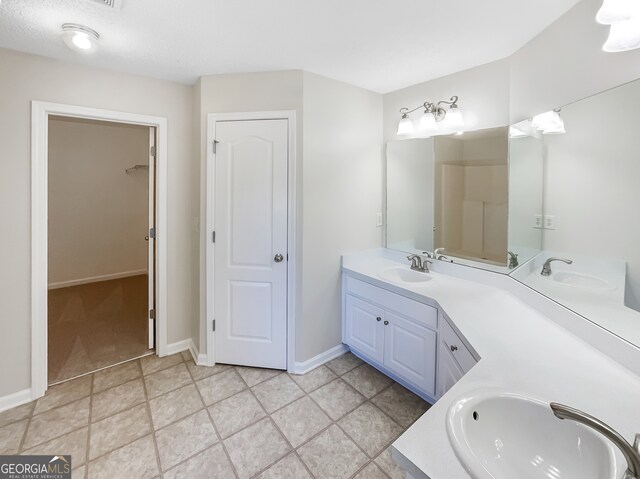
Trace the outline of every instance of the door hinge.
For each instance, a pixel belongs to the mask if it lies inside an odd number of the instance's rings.
[[[156,148],[155,146],[151,146],[150,149],[150,156],[154,157],[155,159],[156,155]]]
[[[216,154],[217,152],[217,144],[220,142],[216,140],[213,140],[213,153]]]
[[[212,231],[212,242],[215,243],[216,237],[216,235],[215,231]]]
[[[156,314],[155,309],[151,309],[150,311],[149,309],[149,318],[152,319],[156,319]]]
[[[216,322],[215,318],[212,322],[212,329],[215,333],[216,327]]]
[[[156,237],[156,235],[155,228],[153,227],[149,229],[149,238],[155,239]]]

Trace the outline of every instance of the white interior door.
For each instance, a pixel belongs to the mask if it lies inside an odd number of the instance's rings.
[[[217,121],[215,128],[216,151],[215,167],[214,222],[215,226],[214,269],[215,362],[280,369],[286,369],[287,349],[287,221],[288,122],[285,118],[269,120]]]
[[[155,347],[155,244],[155,239],[157,235],[155,233],[155,172],[156,150],[156,130],[152,126],[149,130],[149,195],[149,220],[148,243],[148,309],[149,313],[148,334],[148,345],[150,349]]]

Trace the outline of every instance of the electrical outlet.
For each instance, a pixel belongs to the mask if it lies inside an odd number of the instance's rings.
[[[383,217],[381,212],[377,212],[379,213],[376,213],[376,227],[382,227],[383,225]]]
[[[197,217],[192,217],[192,230],[197,233],[199,232],[199,218]]]
[[[543,216],[540,214],[535,214],[534,217],[534,222],[533,227],[536,228],[543,228]]]
[[[544,218],[544,229],[553,230],[555,230],[555,216],[549,215],[545,215]]]

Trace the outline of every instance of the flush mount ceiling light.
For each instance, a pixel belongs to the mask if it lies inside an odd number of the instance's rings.
[[[564,122],[559,113],[561,109],[557,109],[534,116],[531,122],[531,127],[547,135],[550,134],[565,134],[566,132]]]
[[[603,4],[596,16],[596,20],[600,23],[606,25],[610,25],[610,31],[609,36],[603,47],[604,52],[622,52],[635,49],[640,47],[640,2],[637,0],[604,0]]]
[[[63,39],[66,45],[73,50],[83,52],[92,52],[97,46],[97,42],[100,36],[96,31],[87,27],[78,24],[66,23],[62,25],[63,35]]]
[[[429,135],[439,134],[460,133],[463,131],[464,123],[463,116],[457,104],[458,96],[452,96],[449,101],[440,101],[437,103],[427,101],[411,110],[405,107],[400,109],[401,117],[398,127],[397,134],[400,136],[407,136],[415,133],[415,129],[412,121],[409,117],[410,114],[420,109],[424,109],[418,124],[418,133]]]

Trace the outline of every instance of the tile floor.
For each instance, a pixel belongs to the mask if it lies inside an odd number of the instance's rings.
[[[280,371],[220,365],[211,368],[196,366],[187,352],[163,358],[150,356],[52,387],[44,397],[34,402],[0,413],[0,453],[72,454],[73,478],[109,479],[180,478],[338,479],[343,478],[372,479],[382,478],[401,479],[404,475],[390,458],[389,445],[429,407],[427,403],[348,353],[303,376],[294,376]]]

